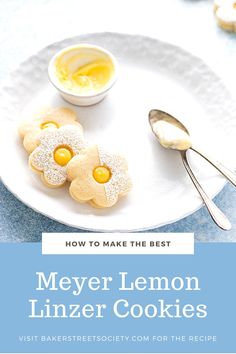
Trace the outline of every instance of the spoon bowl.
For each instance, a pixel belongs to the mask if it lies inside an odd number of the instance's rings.
[[[168,113],[161,110],[153,109],[149,111],[149,120],[151,127],[152,127],[155,122],[162,120],[164,120],[176,126],[176,128],[180,129],[190,135],[188,130],[187,129],[179,120]]]
[[[151,126],[153,132],[158,139],[159,143],[165,148],[183,151],[191,148],[192,144],[189,132],[185,126],[177,119],[171,115],[161,110],[154,109],[149,112],[149,122]]]
[[[154,109],[149,112],[149,122],[151,126],[153,132],[157,138],[159,142],[163,147],[180,151],[185,151],[190,149],[197,153],[206,160],[212,165],[222,174],[236,187],[236,174],[232,171],[223,165],[219,162],[208,156],[204,153],[192,145],[190,134],[186,127],[177,119],[173,116],[166,112]]]

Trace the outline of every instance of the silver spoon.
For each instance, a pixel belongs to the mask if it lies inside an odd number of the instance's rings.
[[[231,224],[228,219],[208,196],[205,192],[195,176],[188,163],[186,152],[189,149],[191,149],[198,153],[210,163],[219,171],[230,181],[236,186],[236,177],[235,173],[231,171],[219,163],[211,160],[211,159],[201,152],[192,147],[192,144],[189,132],[183,124],[178,120],[169,114],[160,110],[153,109],[149,113],[149,121],[153,132],[158,139],[159,143],[164,147],[170,149],[178,150],[180,152],[184,166],[207,208],[212,218],[218,226],[225,230],[231,230]]]

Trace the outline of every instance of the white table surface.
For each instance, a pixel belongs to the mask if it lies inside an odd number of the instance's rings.
[[[0,83],[22,61],[45,46],[62,39],[84,33],[110,31],[127,33],[142,34],[158,38],[178,45],[200,57],[220,75],[234,96],[236,96],[235,64],[236,60],[236,34],[227,33],[217,27],[213,12],[213,0],[92,0],[0,0],[0,44],[1,50]],[[39,241],[42,231],[72,231],[74,230],[42,217],[41,223],[42,229],[37,224],[38,215],[23,205],[1,186],[1,220],[0,238],[4,241],[22,241],[26,240]],[[228,184],[216,199],[219,206],[224,210],[234,223],[234,227],[231,232],[225,233],[214,226],[209,220],[206,211],[203,209],[173,226],[159,231],[191,231],[191,225],[198,223],[204,226],[196,231],[196,239],[200,241],[236,241],[236,193],[235,189]],[[14,225],[17,221],[26,219],[31,215],[31,230],[26,226],[18,226],[17,231]]]

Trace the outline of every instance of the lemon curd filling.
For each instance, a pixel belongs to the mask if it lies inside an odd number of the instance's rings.
[[[65,147],[58,147],[54,152],[54,158],[55,162],[61,166],[63,166],[67,165],[70,160],[72,159],[73,155],[72,151],[69,148]]]
[[[112,61],[104,59],[96,59],[86,64],[76,67],[75,62],[75,57],[69,58],[67,60],[63,60],[59,57],[55,64],[56,70],[56,74],[61,84],[68,90],[73,91],[78,94],[84,94],[95,93],[101,91],[107,84],[111,78],[114,72],[114,66]]]
[[[111,176],[111,172],[110,172],[109,168],[108,168],[104,166],[99,166],[95,168],[93,172],[93,176],[96,181],[97,182],[102,184],[106,183],[110,180]]]
[[[41,129],[54,128],[58,128],[58,125],[54,122],[48,121],[50,122],[45,122],[41,125]]]

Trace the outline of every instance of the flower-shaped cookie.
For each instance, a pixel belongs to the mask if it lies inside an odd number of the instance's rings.
[[[23,139],[23,143],[24,147],[29,154],[39,145],[39,135],[42,130],[52,127],[58,128],[62,126],[67,124],[74,125],[81,127],[78,121],[76,121],[76,115],[71,109],[62,107],[63,108],[58,108],[45,111],[40,114],[32,119],[22,122],[19,127],[19,134]]]
[[[67,179],[66,166],[73,157],[81,152],[86,146],[83,136],[82,128],[80,126],[70,125],[65,125],[59,128],[49,128],[42,131],[39,136],[40,143],[38,147],[30,154],[29,163],[33,170],[40,173],[45,184],[50,187],[60,187],[65,183]]]
[[[95,145],[84,150],[82,154],[74,157],[67,166],[67,171],[68,179],[72,182],[69,190],[72,197],[79,202],[83,203],[89,201],[94,206],[103,208],[112,206],[118,201],[119,197],[125,195],[130,191],[132,184],[127,172],[127,164],[125,159],[119,155],[111,154],[106,152],[101,148],[99,146]]]
[[[228,31],[231,31],[236,32],[236,0],[215,0],[214,5],[214,9],[218,24],[220,27]]]

